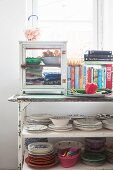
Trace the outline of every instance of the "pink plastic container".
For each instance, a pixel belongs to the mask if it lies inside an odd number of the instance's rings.
[[[60,161],[61,165],[65,168],[68,168],[73,166],[79,162],[80,158],[80,151],[78,154],[71,156],[63,156],[59,154],[58,156],[59,156]]]

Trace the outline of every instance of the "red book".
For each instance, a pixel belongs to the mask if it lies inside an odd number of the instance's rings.
[[[106,88],[111,89],[112,89],[112,64],[106,64]]]
[[[73,66],[71,66],[71,71],[70,69],[71,73],[71,88],[74,89],[75,85],[75,67]]]
[[[92,68],[88,67],[87,72],[87,83],[91,83],[91,69]]]

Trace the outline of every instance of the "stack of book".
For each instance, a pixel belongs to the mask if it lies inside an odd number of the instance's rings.
[[[86,54],[84,54],[84,60],[85,64],[95,65],[97,64],[98,66],[98,63],[101,67],[95,69],[94,65],[93,67],[93,71],[92,72],[92,67],[88,69],[89,71],[88,76],[89,74],[88,78],[89,80],[91,76],[91,82],[94,81],[94,82],[98,84],[98,88],[107,88],[112,89],[113,83],[112,84],[113,80],[112,82],[113,76],[112,72],[113,70],[113,58],[112,51],[95,50],[90,50],[86,52],[88,53]],[[93,77],[93,80],[92,79]]]
[[[77,59],[72,59],[68,60],[67,73],[67,86],[68,90],[73,89],[82,89],[83,87],[83,82],[84,84],[83,79],[84,81],[83,77],[84,71],[83,59],[79,59],[75,58]]]
[[[106,88],[111,89],[112,89],[112,67],[113,69],[112,64],[101,64],[99,65],[84,65],[84,81],[87,83],[96,83],[98,85],[98,89]]]
[[[86,84],[89,83],[95,83],[98,85],[98,89],[105,89],[105,88],[109,89],[113,89],[113,73],[112,75],[113,69],[113,61],[112,51],[88,51],[87,57],[88,56],[92,56],[90,57],[89,57],[87,61],[82,62],[82,60],[80,61],[76,59],[72,60],[74,61],[70,60],[68,61],[67,72],[67,88],[69,92],[72,89],[85,89]],[[99,61],[99,56],[101,56],[100,59]],[[94,58],[93,56],[98,56]],[[91,57],[92,59],[91,61],[90,59]],[[105,58],[103,57],[108,56]],[[93,61],[93,59],[94,59],[96,60]],[[106,60],[109,59],[109,61]],[[85,59],[86,61],[86,58],[84,58]],[[100,60],[103,59],[102,61]],[[85,57],[85,55],[83,56]]]

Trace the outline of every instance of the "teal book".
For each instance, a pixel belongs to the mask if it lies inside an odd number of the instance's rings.
[[[79,89],[80,88],[79,77],[80,79],[79,75],[80,77],[79,72],[79,67],[81,66],[75,65],[75,89]]]
[[[70,90],[71,88],[71,66],[67,66],[67,89]]]
[[[84,67],[83,70],[83,87],[84,89],[86,85],[86,81],[87,77],[85,76],[87,76],[86,71],[87,73],[86,69],[87,71],[86,66],[87,65],[82,66]]]
[[[97,81],[98,89],[102,89],[102,69],[100,67],[98,70],[98,77]]]

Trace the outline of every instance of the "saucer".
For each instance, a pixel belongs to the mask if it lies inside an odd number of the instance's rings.
[[[58,132],[65,132],[73,130],[73,128],[72,124],[67,124],[69,125],[58,127],[57,125],[57,128],[54,124],[50,124],[48,127],[49,130],[52,130]]]
[[[42,131],[47,130],[47,126],[43,125],[27,125],[26,127],[25,125],[25,130],[30,131]]]
[[[47,120],[51,117],[53,116],[50,114],[33,114],[29,116],[30,119],[35,120]]]
[[[53,124],[49,124],[48,127],[54,130],[64,130],[72,128],[72,124],[68,124],[65,126],[56,126]]]

